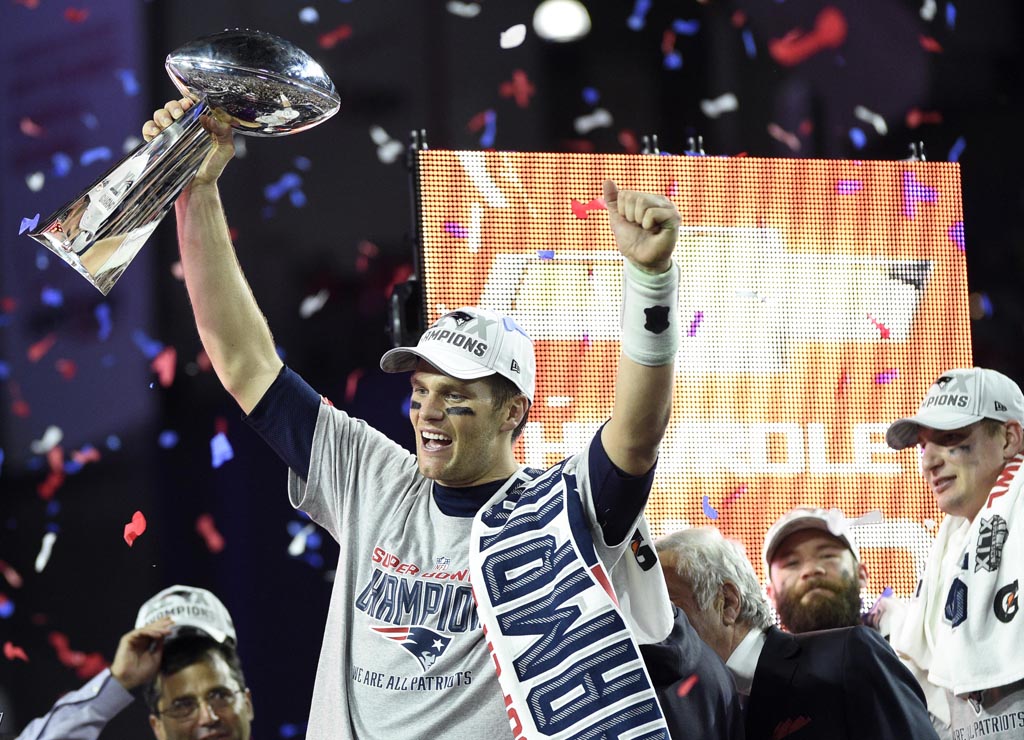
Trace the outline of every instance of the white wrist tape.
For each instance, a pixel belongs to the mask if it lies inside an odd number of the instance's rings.
[[[624,264],[621,344],[622,352],[633,361],[646,366],[660,366],[672,363],[680,343],[680,332],[678,320],[678,303],[679,269],[675,262],[665,273],[653,274],[645,272],[626,260]]]

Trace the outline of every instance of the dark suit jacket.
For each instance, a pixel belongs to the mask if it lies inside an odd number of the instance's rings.
[[[929,719],[923,694],[917,681],[877,631],[860,626],[793,635],[770,627],[754,673],[746,720],[747,740],[844,740],[935,740],[937,736]]]
[[[732,676],[717,654],[701,640],[684,613],[677,607],[673,607],[675,614],[673,630],[665,640],[657,644],[641,645],[640,649],[667,721],[671,737],[680,740],[744,740],[743,719],[740,701]]]

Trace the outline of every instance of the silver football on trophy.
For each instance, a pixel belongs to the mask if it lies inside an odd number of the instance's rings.
[[[78,197],[47,218],[40,229],[29,234],[72,266],[105,295],[109,291],[184,189],[191,182],[213,143],[201,123],[201,115],[212,114],[241,133],[256,136],[280,136],[298,132],[323,122],[337,112],[341,102],[329,77],[309,55],[286,40],[264,32],[249,30],[228,30],[189,43],[167,56],[165,67],[178,89],[197,103],[189,111],[151,141],[138,147]]]

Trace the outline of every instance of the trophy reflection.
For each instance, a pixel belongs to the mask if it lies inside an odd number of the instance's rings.
[[[76,199],[54,212],[31,236],[71,265],[103,294],[107,294],[194,176],[213,144],[201,122],[200,117],[208,113],[230,123],[237,132],[253,136],[277,136],[295,133],[319,124],[336,113],[341,103],[331,80],[310,56],[287,41],[268,33],[249,30],[229,30],[193,41],[168,55],[165,66],[178,90],[198,103],[148,143],[139,146]]]

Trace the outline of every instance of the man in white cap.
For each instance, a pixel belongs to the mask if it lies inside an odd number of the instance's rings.
[[[860,561],[859,550],[845,516],[837,509],[828,510],[804,505],[790,510],[771,526],[765,536],[763,554],[768,582],[767,591],[786,631],[796,633],[861,625],[861,590],[868,582],[868,571]]]
[[[611,232],[623,259],[622,341],[611,416],[582,451],[541,472],[518,463],[512,447],[536,395],[533,342],[512,318],[471,306],[443,313],[414,346],[390,350],[380,362],[387,372],[410,372],[410,421],[416,434],[415,455],[327,402],[283,362],[235,256],[216,183],[235,152],[230,128],[206,117],[214,147],[176,205],[183,273],[201,340],[216,373],[256,429],[289,465],[289,499],[340,542],[340,550],[307,731],[307,740],[419,737],[448,738],[631,736],[667,739],[668,731],[637,644],[665,639],[673,625],[671,608],[642,515],[670,412],[679,329],[677,268],[672,261],[680,217],[667,197],[602,184]],[[142,127],[150,140],[192,106],[188,99],[170,102]]]
[[[934,382],[914,416],[895,421],[887,432],[887,443],[896,450],[918,445],[922,475],[939,508],[947,515],[941,524],[915,596],[902,615],[890,639],[893,645],[927,681],[945,690],[953,738],[1018,739],[1024,736],[1024,617],[1019,617],[1019,588],[1024,569],[1024,476],[1018,474],[1024,457],[1024,394],[1015,382],[990,368],[950,369]]]
[[[200,588],[180,585],[165,589],[143,604],[138,613],[135,628],[121,637],[113,662],[81,688],[62,696],[46,715],[30,722],[16,740],[95,740],[114,717],[134,701],[133,692],[143,691],[150,709],[150,726],[157,740],[184,740],[188,738],[214,736],[223,740],[249,740],[254,715],[251,695],[246,685],[236,647],[236,633],[228,610],[211,592]]]

